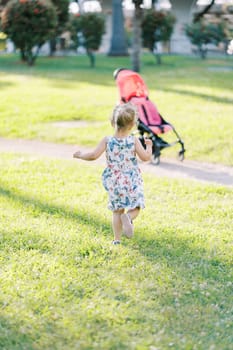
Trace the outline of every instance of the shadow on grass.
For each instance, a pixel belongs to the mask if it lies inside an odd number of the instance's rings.
[[[183,240],[172,231],[169,231],[167,234],[163,233],[163,234],[152,239],[140,237],[139,239],[136,235],[135,239],[140,244],[136,248],[130,244],[127,248],[136,250],[141,255],[145,257],[152,262],[160,261],[163,258],[178,268],[179,264],[184,261],[200,263],[202,265],[206,263],[210,266],[214,266],[214,268],[218,266],[228,264],[222,257],[220,259],[217,255],[209,256],[207,260],[208,252],[203,247],[202,249],[193,247],[189,240]],[[98,216],[90,215],[87,211],[77,212],[74,210],[68,209],[58,205],[52,205],[30,197],[17,193],[3,185],[0,188],[0,195],[21,204],[26,208],[28,207],[33,209],[33,213],[35,214],[45,213],[55,217],[73,220],[93,228],[94,231],[97,231],[102,233],[110,231],[110,223],[106,223],[105,220],[101,220]]]
[[[11,82],[4,81],[0,81],[0,90],[5,88],[12,87],[14,85],[16,85]]]
[[[125,58],[117,58],[117,63],[113,58],[102,55],[97,56],[96,66],[94,69],[90,67],[88,58],[84,56],[62,57],[39,57],[36,62],[35,66],[29,67],[20,61],[17,56],[10,55],[9,57],[0,57],[0,63],[2,71],[6,74],[15,75],[22,75],[39,77],[41,79],[50,80],[51,85],[58,87],[63,87],[62,82],[65,82],[67,88],[80,82],[86,82],[93,85],[114,86],[115,84],[113,76],[114,70],[122,66],[130,68],[130,60]]]
[[[165,161],[167,160],[162,160],[159,165],[160,168],[163,169],[168,172],[173,173],[171,172],[176,172],[186,175],[190,178],[196,179],[200,181],[205,181],[209,183],[217,184],[225,186],[233,186],[233,178],[232,171],[229,166],[228,172],[227,168],[225,168],[227,170],[210,169],[208,169],[208,165],[206,165],[206,169],[204,169],[204,166],[200,167],[200,165],[196,167],[193,166],[192,167],[190,163],[181,162],[180,164],[171,163]],[[150,165],[151,167],[154,165]]]
[[[146,287],[145,281],[142,288],[145,292],[143,303],[151,301],[153,306],[153,300],[159,301],[159,310],[165,312],[163,308],[164,305],[174,309],[174,316],[176,309],[175,300],[179,297],[186,313],[186,305],[193,309],[197,307],[200,312],[204,312],[206,307],[218,304],[221,309],[220,320],[224,318],[223,310],[229,308],[228,295],[230,299],[230,289],[227,285],[227,281],[231,282],[231,268],[228,263],[214,253],[210,253],[204,248],[195,247],[189,239],[183,239],[172,229],[157,235],[154,239],[137,236],[130,243],[126,245],[129,266],[115,263],[119,258],[114,255],[110,269],[114,269],[115,274],[123,279],[132,277],[135,281],[142,280],[143,276],[137,276],[137,267],[138,256],[142,256],[147,261],[146,268],[150,265],[150,273],[154,268],[153,277],[145,269],[145,280],[151,283]],[[108,225],[97,216],[89,216],[88,212],[76,213],[62,206],[49,204],[42,201],[19,193],[2,184],[0,188],[0,195],[27,207],[31,207],[40,214],[45,213],[52,216],[62,217],[80,222],[97,229],[103,233],[103,228],[110,229]],[[124,295],[124,290],[119,292],[119,288],[114,291],[114,285],[109,289],[109,285],[106,286],[101,278],[97,280],[95,272],[90,283],[90,299],[97,289],[107,294],[100,294],[100,300],[107,299],[108,295],[107,291],[111,290],[114,296]],[[30,329],[21,337],[10,323],[4,321],[6,330],[10,337],[9,342],[14,341],[17,345],[18,339],[29,348],[31,344]],[[104,265],[102,260],[96,267],[101,269],[100,278],[103,272],[111,281],[112,276],[108,266]],[[142,311],[142,315],[136,311],[132,317],[132,323],[140,319],[146,324],[145,311]],[[207,319],[208,323],[206,327],[212,331],[215,330],[216,315],[217,311],[211,311],[215,319],[214,321]],[[96,315],[93,324],[105,325],[106,321],[105,317]],[[46,328],[45,332],[59,332],[55,324],[49,329],[49,321],[45,321]],[[113,332],[115,323],[110,322],[105,328],[105,332]],[[184,321],[175,319],[172,327],[180,327],[180,323],[185,328]],[[129,309],[131,312],[137,300],[127,296],[127,300],[133,306]],[[72,296],[78,290],[75,283],[69,292]],[[93,267],[88,263],[85,269],[89,277],[90,266],[93,273]],[[134,262],[130,262],[131,255],[137,255]],[[63,332],[60,341],[60,345],[66,337]],[[201,314],[200,320],[203,324],[206,320]],[[208,296],[209,285],[214,287]],[[198,320],[194,320],[195,326],[199,326]],[[225,336],[227,337],[230,330],[226,329]],[[160,280],[160,272],[162,281],[161,285],[157,284]],[[97,252],[102,255],[102,250]],[[32,337],[37,337],[33,332]],[[18,349],[15,345],[12,349]],[[134,263],[136,268],[132,269]],[[165,272],[161,270],[165,267]],[[198,286],[203,283],[203,287]],[[83,320],[86,317],[84,313]]]
[[[19,321],[15,323],[15,319],[11,321],[6,320],[6,319],[1,316],[0,319],[0,348],[6,350],[11,350],[15,349],[19,350],[24,349],[34,349],[35,347],[35,343],[32,338],[29,334],[25,333],[25,329],[23,324]]]
[[[67,88],[80,82],[85,82],[94,85],[115,86],[113,73],[116,69],[121,68],[132,69],[132,66],[130,57],[110,57],[99,53],[96,57],[96,68],[90,68],[88,58],[84,55],[56,57],[39,57],[34,67],[30,67],[21,63],[17,55],[0,56],[0,64],[3,71],[8,74],[18,74],[38,77],[42,79],[50,80],[52,85],[56,87],[63,87],[63,81]],[[171,86],[174,82],[177,83],[177,79],[175,77],[176,69],[179,68],[187,72],[187,77],[189,71],[196,67],[197,59],[193,58],[180,56],[168,57],[168,61],[165,61],[163,65],[159,66],[150,66],[150,60],[149,56],[145,55],[142,60],[142,68],[140,73],[145,81],[150,80],[150,84],[148,86],[150,92],[152,88],[156,90],[166,90],[166,86]],[[197,76],[192,83],[195,86],[209,86],[210,82],[200,81]],[[225,89],[230,89],[232,84],[230,77],[224,81]],[[165,79],[159,78],[159,86],[158,84],[157,73],[162,74],[164,72],[169,80]],[[231,103],[231,99],[220,99],[215,102],[219,102]],[[197,70],[197,74],[201,77],[202,71]],[[177,89],[171,89],[170,92],[177,92]],[[180,94],[188,93],[185,91],[180,90]],[[203,94],[199,97],[205,98],[209,98]],[[209,96],[212,101],[215,97]],[[167,75],[169,69],[171,76]],[[178,82],[182,85],[182,80]],[[215,81],[213,77],[212,83]],[[188,84],[186,80],[185,85]],[[165,89],[163,89],[163,84]]]
[[[13,191],[12,190],[0,185],[0,195],[9,198],[9,199],[22,204],[25,207],[30,207],[34,209],[34,212],[38,211],[40,213],[45,213],[57,217],[70,219],[75,220],[93,227],[100,226],[105,229],[109,229],[109,225],[107,225],[97,217],[91,216],[86,213],[82,212],[78,213],[73,210],[68,210],[61,206],[48,204],[34,198],[31,198],[27,196],[22,195]]]
[[[197,93],[192,91],[190,91],[174,88],[169,88],[163,87],[165,88],[160,88],[160,90],[165,92],[182,95],[185,95],[193,97],[201,98],[205,100],[205,102],[210,102],[223,103],[232,105],[233,103],[233,99],[229,98],[219,97],[212,95],[205,94],[201,93]]]
[[[195,270],[199,275],[201,271],[203,278],[213,277],[223,281],[224,277],[223,272],[229,273],[229,279],[232,272],[230,258],[229,259],[225,256],[219,256],[216,248],[208,250],[202,247],[193,247],[191,239],[183,239],[176,234],[175,230],[166,230],[166,232],[159,235],[154,239],[145,238],[141,237],[137,239],[140,245],[140,249],[139,253],[147,258],[150,262],[161,261],[166,262],[166,264],[173,268],[177,273],[181,267],[188,272],[189,277],[192,270],[192,276],[195,277]],[[180,274],[184,277],[183,273]]]

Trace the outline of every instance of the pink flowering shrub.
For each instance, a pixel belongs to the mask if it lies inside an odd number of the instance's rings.
[[[142,34],[143,46],[149,49],[156,57],[158,65],[161,63],[161,58],[157,51],[157,44],[160,42],[168,42],[173,32],[174,26],[176,20],[174,16],[169,12],[157,11],[153,10],[149,10],[145,12],[145,14],[142,23]]]
[[[102,38],[105,31],[105,21],[103,16],[95,13],[87,13],[83,14],[79,14],[71,16],[71,20],[70,21],[72,37],[77,46],[83,45],[85,48],[90,61],[91,66],[94,67],[95,65],[95,59],[94,52],[98,50],[101,44]],[[81,34],[82,39],[78,38],[77,33]]]
[[[30,65],[33,64],[39,52],[40,47],[48,40],[53,37],[57,26],[57,14],[54,5],[48,0],[11,0],[6,6],[2,14],[2,31],[7,34],[10,39],[12,40],[16,47],[20,49],[22,59]]]

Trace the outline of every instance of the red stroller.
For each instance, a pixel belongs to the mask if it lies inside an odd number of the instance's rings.
[[[149,99],[148,94],[148,90],[143,80],[138,73],[127,69],[121,68],[114,71],[114,76],[120,93],[121,103],[125,103],[130,102],[134,104],[138,107],[139,115],[138,126],[138,130],[140,134],[140,140],[145,147],[144,138],[145,133],[153,142],[153,164],[159,164],[160,160],[161,150],[179,143],[181,148],[178,154],[179,161],[184,161],[184,155],[185,151],[183,142],[173,126],[162,118],[156,107]],[[164,140],[160,137],[158,135],[169,132],[169,131],[173,131],[178,139],[175,142],[169,143]]]

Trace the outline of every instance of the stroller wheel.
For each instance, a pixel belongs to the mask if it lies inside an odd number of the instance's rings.
[[[184,159],[184,151],[179,151],[178,155],[178,159],[179,161],[183,161]]]
[[[157,165],[159,165],[160,161],[160,156],[156,156],[158,155],[154,156],[153,156],[152,160],[152,164]]]

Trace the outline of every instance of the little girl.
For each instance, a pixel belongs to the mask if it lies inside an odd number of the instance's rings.
[[[113,212],[112,223],[114,237],[113,244],[120,244],[122,230],[127,237],[131,238],[133,234],[133,221],[138,215],[141,208],[144,209],[144,203],[143,182],[137,160],[136,155],[143,161],[150,160],[152,153],[152,141],[149,139],[145,139],[146,150],[142,145],[139,139],[129,134],[137,121],[137,111],[135,106],[129,103],[116,106],[111,117],[111,123],[114,128],[114,135],[104,137],[93,151],[85,153],[78,151],[74,153],[73,157],[85,160],[95,160],[101,156],[105,150],[106,154],[107,166],[102,175],[102,182],[104,187],[108,193],[109,199],[108,208]]]

